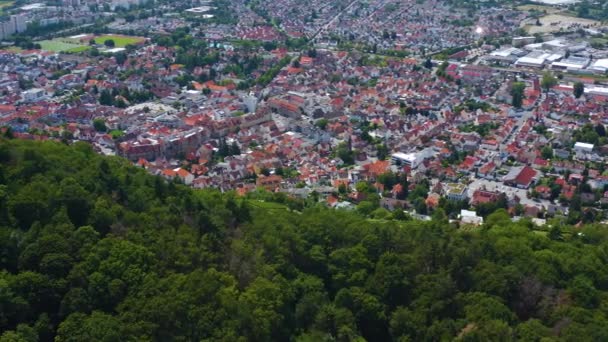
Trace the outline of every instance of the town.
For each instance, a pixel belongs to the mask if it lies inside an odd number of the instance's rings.
[[[608,26],[595,17],[601,10],[588,3],[518,5],[517,1],[486,7],[482,1],[407,0],[337,1],[192,1],[68,0],[53,4],[1,1],[0,126],[4,135],[24,139],[90,142],[99,153],[124,157],[152,174],[197,188],[217,188],[247,196],[264,191],[306,202],[355,211],[375,219],[422,219],[442,216],[466,225],[479,225],[496,209],[504,209],[515,220],[527,218],[539,226],[566,223],[573,225],[607,220],[608,200],[608,134]]]

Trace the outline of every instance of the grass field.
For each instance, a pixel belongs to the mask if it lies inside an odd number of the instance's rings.
[[[521,11],[541,11],[539,12],[546,11],[548,15],[549,14],[555,13],[560,11],[561,10],[555,7],[544,5],[537,5],[530,4],[526,5],[518,6],[517,9]]]
[[[113,40],[116,47],[124,47],[131,44],[137,44],[143,42],[146,38],[130,36],[116,35],[103,35],[94,38],[97,44],[103,44],[107,40]]]
[[[4,9],[5,8],[13,5],[14,3],[14,1],[0,1],[0,14],[2,14]]]
[[[529,34],[540,33],[546,33],[557,32],[561,29],[567,30],[571,30],[575,25],[595,27],[599,26],[600,22],[594,20],[574,17],[566,14],[563,12],[551,14],[539,18],[540,26],[529,24],[524,27]]]
[[[20,48],[15,46],[11,46],[11,47],[6,48],[7,51],[15,53],[19,53],[23,51],[24,50]]]
[[[69,42],[69,40],[62,38],[56,38],[56,39],[40,41],[36,43],[40,44],[42,49],[44,50],[56,52],[62,52],[73,53],[82,52],[87,50],[91,47],[74,42]]]

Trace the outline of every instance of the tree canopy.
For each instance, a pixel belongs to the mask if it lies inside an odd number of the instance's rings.
[[[217,340],[240,341],[291,340],[295,341],[366,340],[397,341],[441,340],[503,341],[514,340],[531,341],[608,340],[608,233],[604,227],[593,225],[543,234],[533,231],[530,221],[511,222],[504,209],[491,214],[483,228],[461,229],[442,219],[428,222],[368,219],[356,213],[313,206],[304,207],[284,195],[257,191],[245,197],[214,191],[195,191],[182,184],[150,175],[121,158],[97,156],[89,145],[80,142],[70,146],[57,143],[0,139],[0,332],[0,341],[114,341],[118,340],[199,341]]]

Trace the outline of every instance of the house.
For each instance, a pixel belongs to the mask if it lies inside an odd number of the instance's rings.
[[[166,177],[167,178],[172,179],[177,177],[181,179],[186,185],[190,185],[194,181],[194,177],[191,173],[184,169],[180,168],[175,168],[177,169],[166,169],[162,171],[162,175]]]
[[[479,225],[483,224],[483,217],[479,216],[478,217],[476,211],[471,211],[462,209],[460,215],[460,217],[461,223],[466,224]]]
[[[384,197],[380,199],[380,206],[388,210],[392,211],[398,209],[403,209],[407,207],[407,202],[404,200],[400,200],[393,198],[388,197]]]
[[[496,165],[494,161],[490,161],[479,168],[478,172],[478,176],[484,178],[489,179],[493,178],[493,174],[495,169],[496,169]]]
[[[491,203],[498,201],[499,197],[499,193],[479,189],[474,192],[470,202],[471,205],[476,206],[480,204]]]
[[[176,173],[176,175],[185,183],[183,184],[189,185],[193,183],[194,177],[191,173],[186,170],[182,168],[178,168],[180,169],[175,169]]]
[[[587,154],[592,152],[593,151],[594,145],[592,144],[580,142],[576,142],[574,146],[574,149],[576,153]]]
[[[509,172],[503,179],[504,184],[507,185],[520,188],[525,189],[529,188],[534,182],[537,175],[537,171],[527,165],[522,167],[513,167]]]
[[[540,185],[534,188],[534,190],[538,193],[541,198],[546,199],[550,199],[552,193],[551,188],[545,185]]]
[[[449,183],[446,187],[445,194],[448,199],[457,201],[461,201],[466,199],[467,197],[467,189],[466,185],[457,183]]]

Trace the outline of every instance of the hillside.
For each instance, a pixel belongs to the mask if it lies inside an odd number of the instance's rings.
[[[211,191],[194,191],[182,185],[151,176],[122,159],[97,156],[87,144],[77,143],[69,147],[58,143],[0,140],[0,331],[4,331],[0,341],[308,341],[427,341],[460,339],[468,341],[608,341],[608,237],[604,226],[585,226],[577,234],[561,234],[557,229],[547,236],[532,231],[530,222],[513,223],[502,213],[491,214],[485,226],[475,231],[460,231],[441,221],[371,221],[352,213],[312,207],[295,212],[284,206]]]

